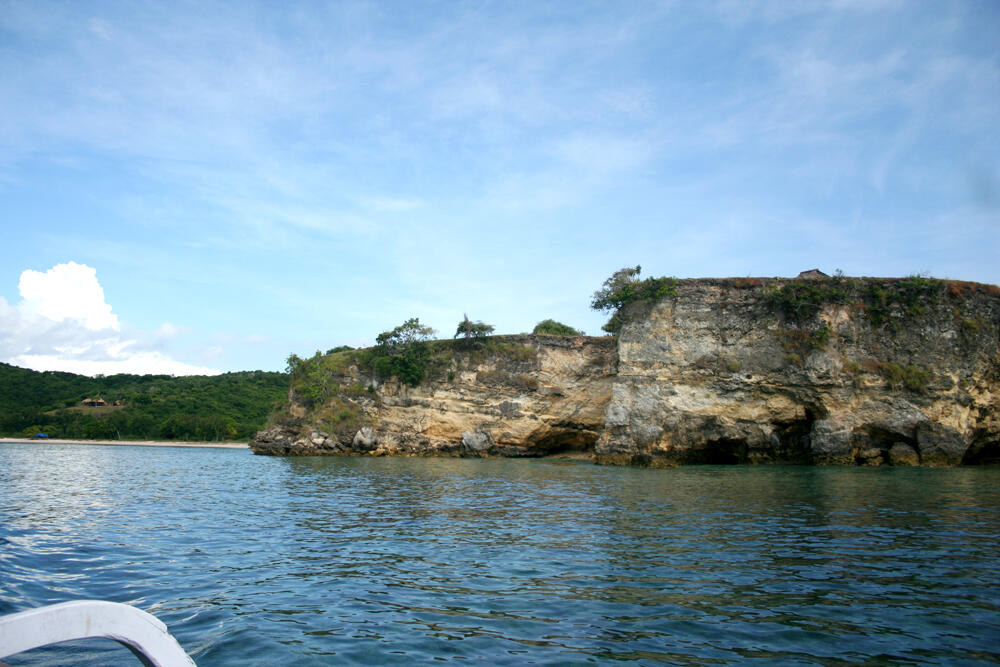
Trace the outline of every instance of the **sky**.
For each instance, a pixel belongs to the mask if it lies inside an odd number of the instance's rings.
[[[524,333],[550,317],[597,336],[607,316],[589,309],[590,296],[616,269],[641,264],[644,277],[793,276],[806,269],[870,276],[928,275],[998,284],[1000,272],[1000,2],[889,0],[709,0],[694,2],[480,1],[288,2],[63,2],[0,0],[0,361],[40,370],[188,374],[283,368],[288,354],[372,344],[376,335],[414,316],[450,338],[463,315],[494,325],[497,333]]]

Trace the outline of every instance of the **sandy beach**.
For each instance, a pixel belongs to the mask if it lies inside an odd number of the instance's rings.
[[[41,439],[19,438],[0,438],[0,443],[27,443],[32,444],[39,443],[62,444],[97,445],[116,445],[162,447],[222,448],[233,449],[248,449],[248,444],[244,442],[196,442],[174,441],[124,440],[81,440],[50,438]]]

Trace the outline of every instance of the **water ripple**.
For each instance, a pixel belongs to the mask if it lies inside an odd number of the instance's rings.
[[[31,443],[0,445],[0,613],[77,598],[100,598],[135,604],[161,617],[199,664],[401,664],[457,659],[502,664],[579,664],[610,661],[679,664],[987,664],[1000,660],[1000,469],[868,469],[697,467],[669,470],[606,468],[561,462],[430,459],[279,459],[255,457],[244,451],[78,446]],[[135,664],[132,655],[113,644],[81,642],[9,657],[10,665]]]

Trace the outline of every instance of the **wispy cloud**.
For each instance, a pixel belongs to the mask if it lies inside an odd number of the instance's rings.
[[[7,236],[0,255],[7,266],[47,268],[69,257],[98,268],[125,331],[133,320],[152,333],[167,319],[182,333],[120,334],[162,352],[184,348],[188,360],[212,356],[229,365],[235,349],[276,350],[366,339],[410,316],[442,317],[441,329],[465,308],[501,327],[531,327],[532,310],[580,308],[585,321],[587,296],[614,269],[641,262],[650,273],[688,274],[798,271],[803,255],[853,256],[862,272],[926,261],[923,243],[946,218],[955,230],[948,247],[955,256],[979,257],[981,224],[995,214],[1000,78],[994,34],[1000,13],[989,3],[908,3],[885,1],[645,3],[372,3],[360,0],[284,8],[260,2],[78,4],[41,1],[0,4],[0,188]],[[974,271],[995,276],[995,262],[982,262]],[[211,331],[232,331],[233,340],[213,341]],[[871,249],[879,243],[893,251],[884,261]],[[258,344],[245,339],[250,330],[272,339]],[[978,210],[976,219],[946,216]],[[538,285],[558,285],[558,296]]]

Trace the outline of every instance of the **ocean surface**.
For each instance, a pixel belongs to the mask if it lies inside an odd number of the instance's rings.
[[[73,599],[103,599],[133,604],[159,617],[199,665],[423,664],[441,660],[497,664],[881,664],[988,664],[1000,662],[1000,467],[941,469],[702,466],[663,470],[599,467],[580,461],[368,458],[268,458],[234,450],[0,443],[0,614]],[[131,653],[109,640],[90,640],[10,656],[3,661],[15,665],[138,665]]]

